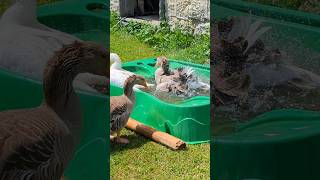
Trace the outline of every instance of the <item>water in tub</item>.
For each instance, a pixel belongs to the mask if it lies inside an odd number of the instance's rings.
[[[210,96],[210,91],[207,91],[199,89],[189,91],[188,95],[178,95],[173,93],[169,93],[165,92],[157,91],[155,86],[153,87],[152,87],[149,93],[153,95],[159,99],[165,102],[173,104],[178,104],[186,100],[196,96]],[[209,79],[196,72],[195,71],[194,75],[197,76],[199,82],[202,82],[207,84],[211,83],[208,81],[210,81]],[[148,83],[153,84],[155,84],[155,80],[153,78],[149,78],[147,79],[146,79]]]
[[[276,62],[264,63],[244,63],[244,67],[239,76],[247,74],[251,80],[246,90],[240,89],[236,91],[247,91],[247,95],[240,97],[230,96],[230,94],[241,94],[230,91],[229,88],[227,94],[216,89],[213,93],[216,99],[215,112],[215,119],[213,133],[215,135],[221,135],[228,134],[235,132],[240,123],[246,122],[260,114],[277,109],[285,109],[289,108],[309,110],[320,111],[320,75],[319,71],[320,65],[320,53],[305,47],[303,42],[296,38],[280,33],[286,33],[274,28],[259,39],[260,43],[262,42],[265,49],[272,49],[281,54]],[[214,71],[219,71],[219,64],[223,60],[219,57],[217,57]],[[259,56],[264,58],[270,55],[270,51],[263,51]],[[220,89],[217,87],[213,86],[213,88]]]

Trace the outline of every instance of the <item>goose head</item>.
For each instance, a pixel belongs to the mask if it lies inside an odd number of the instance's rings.
[[[109,73],[107,69],[109,51],[102,45],[98,43],[94,42],[87,41],[83,42],[74,41],[73,43],[67,45],[63,45],[61,49],[55,52],[54,56],[48,61],[46,67],[44,71],[44,77],[46,77],[49,72],[56,72],[59,74],[69,75],[71,77],[80,73],[89,73],[93,74],[108,77]]]
[[[122,69],[122,63],[120,57],[115,53],[110,53],[110,62],[112,63],[111,68],[112,69]]]
[[[74,55],[76,56],[80,56],[80,72],[82,73],[86,72],[102,76],[108,77],[109,73],[107,66],[108,66],[108,58],[109,52],[103,45],[93,42],[84,42],[86,43],[78,42],[77,41],[72,45],[74,48],[78,48],[78,51],[75,51]],[[68,58],[72,58],[74,57],[70,57]]]
[[[92,42],[78,42],[76,41],[73,43],[65,46],[55,53],[55,55],[48,61],[45,69],[43,72],[43,85],[45,96],[45,100],[46,104],[53,108],[56,112],[62,116],[64,116],[65,111],[68,104],[78,103],[78,98],[75,96],[73,96],[74,92],[73,86],[72,84],[76,76],[80,73],[89,73],[107,77],[109,73],[107,69],[107,60],[109,53],[102,45]],[[74,98],[68,98],[72,96]],[[67,115],[70,113],[66,113]]]
[[[63,89],[62,84],[71,88],[69,85],[73,82],[74,78],[80,73],[89,73],[101,76],[108,77],[106,78],[108,81],[109,72],[107,68],[108,59],[109,51],[101,45],[97,43],[93,42],[80,42],[76,41],[73,43],[68,45],[64,45],[60,50],[56,52],[54,56],[48,61],[43,74],[43,81],[47,94],[58,94],[54,91],[50,91],[53,89]],[[48,95],[49,98],[53,95]]]
[[[157,56],[157,61],[155,65],[155,67],[162,67],[164,65],[168,64],[168,59],[166,57],[162,56],[158,57]]]
[[[133,75],[129,76],[126,80],[124,84],[124,87],[125,91],[132,91],[133,86],[137,85],[142,86],[147,90],[149,89],[148,84],[147,86],[147,82],[144,77],[143,77],[139,75]]]
[[[167,58],[163,56],[157,58],[157,64],[156,62],[155,67],[158,67],[159,70],[160,68],[163,72],[162,76],[163,75],[172,75],[171,70],[170,72],[170,67],[168,66],[170,66],[169,62]]]
[[[135,85],[140,85],[146,88],[147,89],[149,88],[147,84],[147,82],[144,77],[137,75],[133,75],[128,78],[132,78],[132,83]]]

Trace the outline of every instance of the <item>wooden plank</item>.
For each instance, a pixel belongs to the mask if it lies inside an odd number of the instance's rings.
[[[129,118],[129,120],[126,126],[126,128],[130,129],[131,130],[148,138],[149,138],[158,143],[160,143],[174,150],[180,150],[186,148],[186,143],[182,141],[182,140],[171,135],[167,133],[162,132],[150,127],[143,124],[131,118]]]

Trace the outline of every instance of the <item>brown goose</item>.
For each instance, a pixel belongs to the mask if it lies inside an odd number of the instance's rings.
[[[72,157],[75,147],[79,141],[82,124],[82,114],[79,100],[72,86],[72,82],[78,73],[87,72],[103,76],[107,76],[107,65],[109,54],[107,50],[101,46],[97,44],[89,42],[74,42],[73,44],[65,46],[54,55],[48,63],[44,72],[44,78],[43,83],[45,99],[43,103],[38,107],[27,109],[11,110],[0,113],[0,180],[13,180],[19,179],[30,180],[59,180],[63,174],[65,168]]]
[[[178,92],[183,92],[187,90],[186,81],[187,81],[187,77],[183,74],[183,69],[181,68],[176,70],[172,70],[171,71],[169,62],[167,58],[163,56],[157,58],[157,62],[155,66],[155,67],[159,67],[155,72],[156,90],[164,92],[172,92],[172,90],[175,94],[175,90],[180,91]]]
[[[181,67],[177,69],[172,70],[171,71],[169,62],[167,58],[162,56],[157,58],[157,62],[155,66],[155,67],[159,67],[155,72],[155,80],[157,85],[156,88],[157,91],[166,92],[172,92],[177,95],[189,96],[190,97],[196,95],[196,91],[203,90],[209,92],[210,88],[210,85],[200,81],[197,76],[195,76],[193,68],[189,67]]]
[[[169,65],[170,67],[169,62],[167,58],[163,56],[157,58],[157,62],[155,66],[155,67],[159,67],[155,72],[155,80],[157,85],[161,83],[170,81],[175,80],[177,80],[179,77],[179,70],[171,71]]]
[[[137,84],[146,87],[147,90],[148,88],[147,83],[145,79],[142,77],[137,75],[133,75],[128,78],[127,79],[124,84],[124,94],[120,96],[116,96],[110,97],[110,140],[116,140],[116,142],[126,144],[130,142],[128,140],[124,138],[120,138],[120,132],[121,130],[127,123],[134,106],[135,102],[135,95],[133,90],[133,86]],[[116,136],[113,135],[115,134]]]

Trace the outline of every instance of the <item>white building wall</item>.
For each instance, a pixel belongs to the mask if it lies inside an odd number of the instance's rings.
[[[165,0],[165,16],[169,23],[173,27],[178,26],[184,29],[193,30],[195,34],[203,33],[209,30],[210,14],[210,0]],[[135,0],[111,0],[110,4],[112,10],[119,12],[120,10],[119,5],[119,1],[137,1]]]

